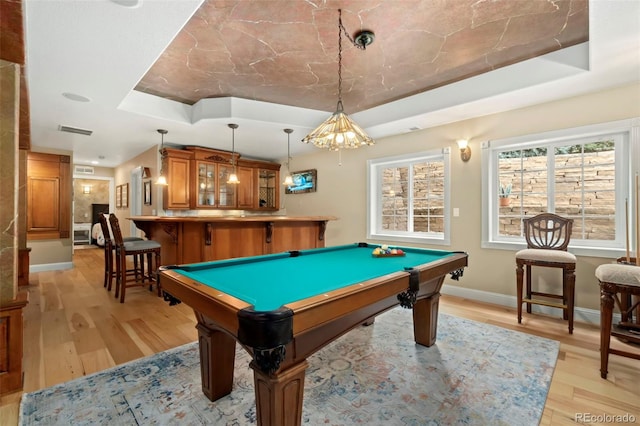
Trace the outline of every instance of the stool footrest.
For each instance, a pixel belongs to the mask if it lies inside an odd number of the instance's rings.
[[[532,291],[531,294],[533,296],[539,296],[548,298],[559,299],[563,299],[564,297],[563,295],[546,293],[542,292],[536,292]]]
[[[565,304],[561,304],[542,300],[523,298],[521,303],[528,303],[547,306],[550,307],[558,308],[562,309],[566,309],[569,307]]]

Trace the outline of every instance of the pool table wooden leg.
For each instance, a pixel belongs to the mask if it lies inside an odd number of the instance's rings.
[[[436,293],[429,297],[418,299],[413,307],[414,339],[416,343],[429,347],[433,345],[436,341],[439,300],[440,294]]]
[[[256,402],[257,422],[259,426],[301,426],[305,371],[308,365],[306,360],[269,376],[261,371],[255,363],[251,363],[254,373],[255,395]]]
[[[236,343],[234,339],[225,333],[220,331],[209,328],[204,325],[199,323],[197,327],[199,338],[199,345],[201,372],[202,388],[204,394],[212,401],[216,400],[231,393],[233,382],[233,377],[235,357],[235,349]]]

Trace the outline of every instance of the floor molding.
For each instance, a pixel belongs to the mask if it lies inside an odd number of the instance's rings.
[[[445,284],[441,291],[442,294],[454,296],[513,308],[517,308],[517,298],[513,296],[489,292],[449,285]],[[600,322],[600,311],[596,310],[578,307],[574,307],[574,321],[599,326]],[[559,315],[560,311],[558,308],[554,308],[537,305],[532,305],[532,312],[550,315]],[[614,321],[619,321],[619,314],[614,314]]]
[[[30,273],[43,272],[47,271],[64,270],[71,269],[74,267],[73,262],[62,262],[58,263],[42,264],[35,265],[31,265],[29,268]]]

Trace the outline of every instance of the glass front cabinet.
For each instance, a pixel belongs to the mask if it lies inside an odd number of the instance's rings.
[[[266,211],[275,211],[279,209],[279,202],[281,187],[279,180],[279,174],[280,164],[258,160],[240,159],[239,161],[238,174],[240,181],[238,197],[238,205],[239,209]]]
[[[258,189],[259,203],[258,208],[268,210],[278,210],[280,188],[279,181],[279,174],[278,170],[260,168],[255,170],[258,175]]]
[[[192,165],[184,169],[185,179],[178,180],[177,172],[173,175],[174,185],[169,187],[168,199],[172,199],[173,188],[178,182],[182,183],[182,191],[177,191],[185,198],[184,202],[167,208],[182,209],[227,209],[271,211],[279,210],[279,200],[281,188],[279,177],[280,164],[260,160],[240,159],[237,153],[235,172],[240,182],[235,184],[227,182],[235,167],[231,161],[231,152],[214,150],[200,147],[188,146],[184,150],[170,149],[166,157],[170,160],[178,159]],[[188,186],[188,191],[183,189]]]

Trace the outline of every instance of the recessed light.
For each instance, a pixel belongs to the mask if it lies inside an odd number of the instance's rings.
[[[63,96],[68,99],[79,102],[89,102],[92,100],[91,99],[84,96],[68,92],[62,93],[62,97]]]
[[[120,6],[130,8],[135,8],[140,6],[142,2],[142,0],[110,0],[114,3]]]
[[[99,164],[99,162],[94,160],[95,161],[91,161],[91,164],[95,165]]]

